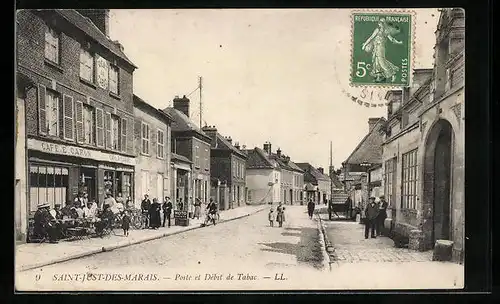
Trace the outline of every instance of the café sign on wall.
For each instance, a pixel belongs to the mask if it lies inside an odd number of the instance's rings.
[[[135,166],[136,162],[135,158],[116,154],[103,152],[75,146],[71,145],[67,145],[47,142],[29,138],[27,142],[28,149],[39,151],[52,154],[79,157],[100,161],[118,163]]]

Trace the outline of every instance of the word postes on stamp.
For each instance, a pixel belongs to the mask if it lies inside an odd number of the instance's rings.
[[[381,86],[404,87],[409,86],[410,82],[412,37],[412,15],[401,13],[364,13],[352,13],[353,30],[352,28],[351,71],[350,79],[353,86]]]

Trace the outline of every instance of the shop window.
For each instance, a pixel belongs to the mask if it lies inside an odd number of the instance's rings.
[[[403,209],[416,209],[417,194],[416,190],[417,186],[417,149],[416,149],[402,155],[402,198],[401,205]]]
[[[54,63],[59,64],[59,59],[60,41],[59,39],[60,35],[56,31],[51,28],[47,28],[46,32],[45,33],[45,58],[49,60]]]
[[[106,194],[108,192],[113,194],[114,196],[114,191],[113,191],[115,183],[115,172],[113,171],[104,171],[104,190]]]
[[[124,173],[123,176],[123,181],[122,192],[124,198],[132,197],[132,174],[130,173]]]
[[[66,201],[68,188],[68,168],[55,166],[34,165],[32,164],[29,171],[30,173],[29,179],[30,187],[30,213],[36,212],[38,204],[45,203],[49,203],[52,209],[57,202],[63,206],[64,206]]]

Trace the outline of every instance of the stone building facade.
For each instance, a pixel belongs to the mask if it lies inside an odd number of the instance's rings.
[[[278,203],[281,199],[281,168],[278,163],[278,162],[270,157],[271,143],[267,142],[264,145],[264,149],[257,147],[251,150],[246,150],[248,157],[246,167],[247,202],[250,204],[260,204],[265,203],[269,204]]]
[[[150,199],[157,198],[159,203],[162,204],[166,196],[170,196],[171,190],[171,129],[172,117],[160,110],[153,107],[134,94],[134,111],[135,121],[134,125],[135,155],[136,153],[135,197],[134,201],[137,208],[140,208],[141,201],[145,194],[149,195]]]
[[[26,175],[26,202],[15,202],[27,205],[19,210],[26,210],[26,214],[21,215],[21,222],[28,220],[36,210],[39,203],[60,204],[73,200],[79,192],[86,192],[91,200],[102,202],[106,191],[115,195],[119,192],[133,193],[132,184],[135,165],[133,131],[133,73],[136,67],[126,56],[121,45],[108,37],[107,21],[97,25],[92,22],[97,16],[104,21],[108,19],[108,10],[77,11],[73,10],[22,10],[16,12],[17,62],[18,98],[24,99],[27,154]],[[84,15],[91,12],[90,17]],[[26,227],[24,222],[20,227]]]
[[[210,160],[212,184],[214,188],[216,198],[221,210],[225,210],[234,208],[245,205],[246,201],[246,164],[247,156],[245,151],[241,149],[239,143],[232,144],[232,137],[225,137],[220,134],[215,126],[205,126],[201,130],[211,138],[211,145]],[[228,199],[226,199],[226,192],[227,190]]]
[[[413,249],[424,250],[432,248],[436,240],[443,239],[453,241],[453,259],[458,262],[463,262],[464,247],[465,197],[464,171],[465,167],[464,154],[465,135],[464,112],[465,108],[464,77],[464,12],[460,9],[442,9],[438,24],[433,69],[419,70],[414,71],[414,86],[400,91],[389,91],[386,97],[389,101],[388,122],[385,128],[386,137],[383,147],[384,175],[384,192],[389,199],[393,211],[390,220],[395,230],[410,237],[410,243]]]
[[[194,212],[194,200],[197,198],[204,202],[208,201],[210,197],[210,178],[211,174],[210,169],[210,160],[211,138],[207,135],[190,120],[190,100],[184,96],[181,98],[175,97],[173,101],[173,106],[162,110],[173,118],[172,129],[172,152],[187,158],[192,164],[189,183],[192,183],[188,187],[184,187],[185,191],[190,191],[179,195],[179,197],[184,196],[188,200],[183,199],[184,203],[184,209],[190,212]]]

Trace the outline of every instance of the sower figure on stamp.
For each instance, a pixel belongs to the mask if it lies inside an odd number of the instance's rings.
[[[402,41],[397,40],[391,36],[400,32],[399,27],[389,22],[387,22],[382,17],[379,21],[378,26],[367,40],[362,44],[362,50],[372,54],[372,69],[370,74],[375,80],[375,82],[383,82],[387,80],[394,82],[396,77],[396,73],[400,69],[386,58],[386,44],[388,40],[395,44],[402,44]]]
[[[371,196],[373,197],[370,197],[370,201],[366,207],[365,212],[365,239],[367,239],[370,231],[371,229],[371,238],[376,238],[376,223],[377,217],[379,212],[378,205],[375,201],[375,197]]]

